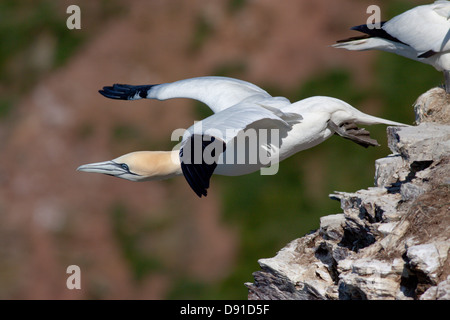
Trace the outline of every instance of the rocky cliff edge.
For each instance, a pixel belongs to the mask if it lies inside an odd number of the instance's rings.
[[[450,235],[450,98],[441,88],[433,88],[419,97],[414,106],[417,125],[409,127],[387,127],[389,148],[394,153],[375,162],[375,186],[354,192],[337,192],[329,197],[340,201],[343,213],[324,216],[320,219],[320,229],[291,242],[272,258],[258,260],[262,270],[253,273],[254,283],[245,283],[249,291],[248,298],[252,300],[265,299],[395,299],[403,300],[410,299],[432,300],[450,299],[450,262],[449,257]]]

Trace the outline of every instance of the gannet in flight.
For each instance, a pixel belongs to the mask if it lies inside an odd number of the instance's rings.
[[[341,48],[358,51],[375,49],[393,53],[418,61],[431,65],[439,71],[443,71],[445,79],[445,91],[450,94],[450,1],[439,0],[431,4],[418,6],[407,11],[385,22],[381,22],[379,29],[374,25],[367,25],[367,24],[356,26],[350,29],[364,33],[365,35],[337,41],[333,46],[337,48]]]
[[[133,100],[145,98],[163,100],[174,98],[189,98],[201,101],[209,106],[214,114],[196,123],[184,132],[179,150],[165,151],[146,151],[132,152],[110,161],[81,165],[79,171],[102,173],[133,181],[139,181],[165,179],[182,174],[198,197],[206,196],[212,174],[232,176],[248,174],[260,170],[267,169],[293,154],[312,147],[324,141],[336,133],[365,147],[378,145],[375,139],[371,139],[368,131],[358,128],[355,124],[381,124],[403,126],[403,124],[368,115],[357,110],[345,102],[335,98],[320,96],[312,97],[293,103],[283,97],[273,97],[262,89],[248,82],[224,77],[199,77],[170,83],[151,85],[135,85],[116,84],[99,91],[104,96],[112,99]],[[252,143],[246,143],[245,137],[250,138],[252,132],[256,137]],[[250,161],[256,152],[259,156]]]

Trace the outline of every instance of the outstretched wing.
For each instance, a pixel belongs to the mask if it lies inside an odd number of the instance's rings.
[[[198,100],[209,106],[214,113],[216,113],[242,102],[257,102],[265,100],[269,100],[273,97],[264,90],[253,84],[245,81],[226,77],[198,77],[169,83],[150,85],[140,85],[136,86],[124,84],[115,84],[112,86],[107,86],[98,92],[106,97],[114,99],[131,100],[144,99],[142,98],[163,100],[175,98],[188,98]],[[277,103],[291,103],[285,98],[277,97]]]
[[[243,104],[234,106],[212,115],[201,121],[197,122],[187,130],[183,139],[179,153],[182,171],[187,181],[196,194],[200,197],[207,195],[207,191],[210,179],[216,168],[221,155],[225,152],[228,143],[232,141],[241,132],[252,128],[256,130],[261,129],[271,129],[278,128],[280,131],[280,136],[283,137],[285,133],[291,129],[293,124],[298,123],[302,119],[301,115],[293,113],[284,113],[277,109],[267,108],[252,104],[247,105]]]
[[[450,49],[450,44],[449,40],[450,36],[450,22],[447,17],[441,15],[442,11],[450,12],[450,2],[446,1],[443,3],[436,3],[428,5],[418,6],[399,15],[386,22],[382,27],[387,33],[414,48],[418,53],[422,54],[429,51],[440,52],[446,51]]]

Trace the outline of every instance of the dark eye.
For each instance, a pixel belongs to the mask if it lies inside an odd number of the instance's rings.
[[[120,167],[126,171],[129,171],[129,168],[127,164],[123,163],[119,165],[122,166]]]

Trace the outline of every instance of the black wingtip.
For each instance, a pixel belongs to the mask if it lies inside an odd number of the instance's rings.
[[[112,86],[106,86],[102,88],[104,89],[97,91],[102,95],[106,97],[111,99],[126,100],[135,100],[140,99],[147,98],[148,92],[154,85],[137,85],[119,84],[115,84]]]
[[[115,93],[114,92],[112,89],[112,87],[103,87],[103,89],[102,90],[98,90],[98,92],[102,95],[107,98],[114,99],[122,100],[124,99],[122,96]]]
[[[429,50],[429,51],[423,53],[417,56],[419,58],[428,58],[436,54],[436,53],[438,53],[433,50]]]
[[[203,196],[207,196],[207,188],[204,183],[204,181],[198,182],[197,183],[197,179],[191,172],[192,168],[190,169],[183,163],[181,163],[182,170],[186,180],[191,188],[200,199]],[[208,187],[209,185],[209,178],[208,180]]]
[[[387,21],[383,21],[378,24],[380,25],[372,24],[373,25],[363,24],[351,27],[350,30],[353,30],[368,34],[377,33],[378,31],[376,30],[380,30],[386,22]]]
[[[379,26],[364,24],[352,27],[351,30],[353,30],[358,31],[367,35],[370,37],[375,37],[407,45],[398,39],[394,37],[388,33],[382,28],[386,21],[381,21],[383,22],[380,22]]]
[[[226,149],[226,144],[222,141],[213,137],[199,135],[201,136],[191,136],[185,144],[180,150],[181,169],[186,180],[191,188],[200,199],[203,196],[207,197],[207,190],[210,185],[210,179],[217,165],[217,161],[220,155]],[[208,164],[204,157],[205,148],[211,144],[214,143],[214,148],[211,149],[211,155],[213,158],[213,162]],[[195,152],[201,152],[201,160],[199,163],[195,163],[196,158],[195,156]],[[200,141],[196,139],[201,139]]]
[[[360,28],[361,30],[363,26],[366,27],[366,25],[357,25],[359,26],[354,26],[350,28],[350,30],[359,31],[360,31]]]

